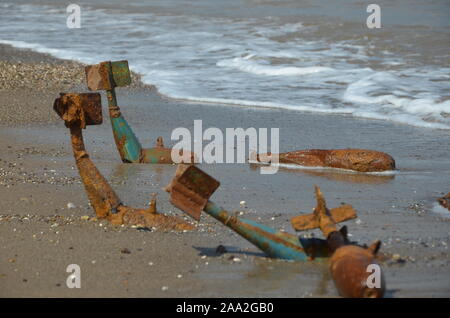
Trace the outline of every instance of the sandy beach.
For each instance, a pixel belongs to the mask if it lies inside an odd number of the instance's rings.
[[[290,262],[268,259],[255,247],[207,215],[203,216],[195,231],[187,233],[147,231],[129,227],[113,227],[105,221],[96,220],[79,177],[71,151],[69,133],[52,109],[53,100],[62,92],[86,92],[82,64],[55,59],[47,55],[0,44],[0,297],[338,297],[325,262]],[[313,185],[320,185],[330,207],[345,203],[352,204],[358,212],[358,220],[347,221],[352,240],[368,244],[377,239],[383,240],[382,250],[389,258],[383,263],[387,284],[387,297],[450,297],[450,212],[439,208],[435,200],[449,191],[450,170],[448,166],[450,131],[421,128],[384,121],[295,111],[195,103],[171,100],[160,95],[153,87],[143,85],[135,75],[132,87],[116,91],[123,114],[144,146],[152,146],[158,136],[163,136],[167,146],[172,144],[170,134],[175,127],[193,128],[194,119],[202,119],[204,127],[280,127],[280,151],[314,148],[366,148],[387,152],[395,158],[398,171],[391,175],[374,175],[325,170],[280,169],[276,175],[260,175],[258,167],[246,164],[200,164],[201,168],[220,181],[221,185],[211,199],[230,211],[242,212],[244,217],[293,233],[289,219],[301,213],[309,213],[315,204]],[[147,207],[152,192],[158,193],[158,211],[183,217],[182,212],[171,205],[163,189],[175,174],[176,165],[122,164],[115,147],[107,112],[104,112],[104,124],[87,128],[85,132],[86,145],[92,159],[125,203],[135,207]],[[66,288],[68,264],[80,264],[82,289]],[[227,253],[216,255],[218,245],[226,246]],[[319,231],[298,234],[322,237]],[[239,201],[247,201],[243,208]]]

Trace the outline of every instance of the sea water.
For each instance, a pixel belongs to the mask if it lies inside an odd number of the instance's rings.
[[[226,1],[216,0],[176,1],[172,0],[90,1],[75,1],[81,7],[81,29],[71,29],[66,26],[68,1],[19,1],[0,1],[0,43],[51,54],[56,57],[90,63],[96,63],[106,60],[128,59],[132,70],[141,74],[145,83],[155,85],[160,93],[172,98],[194,101],[256,107],[289,109],[306,112],[337,113],[363,118],[389,121],[433,129],[450,129],[450,1],[377,1],[381,9],[381,29],[369,29],[366,24],[368,4],[360,1],[230,0]]]

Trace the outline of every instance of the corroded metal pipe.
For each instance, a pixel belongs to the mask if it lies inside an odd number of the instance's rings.
[[[345,169],[361,172],[377,172],[395,170],[395,160],[389,155],[385,153],[377,151],[364,149],[337,149],[329,150],[313,149],[311,150],[302,150],[283,153],[278,154],[278,163],[292,164],[309,167],[325,167]],[[263,154],[254,155],[249,159],[263,163],[270,163],[272,154],[268,153]]]
[[[54,110],[65,122],[66,127],[70,128],[72,146],[76,164],[89,199],[99,219],[106,219],[115,225],[124,224],[135,225],[152,228],[153,227],[164,230],[175,230],[180,231],[193,229],[192,225],[176,217],[161,214],[156,212],[156,201],[153,199],[150,205],[149,209],[135,209],[124,205],[94,164],[89,157],[84,145],[82,130],[87,125],[92,125],[101,124],[102,120],[101,109],[101,99],[99,93],[91,93],[87,94],[60,94],[61,96],[54,101]]]
[[[331,251],[326,240],[316,239],[300,238],[295,235],[279,231],[254,221],[232,215],[222,208],[209,200],[209,198],[219,186],[219,182],[198,168],[192,165],[180,165],[177,170],[176,174],[169,185],[166,187],[166,191],[170,193],[171,203],[195,219],[199,221],[202,210],[213,217],[249,241],[264,252],[270,257],[290,260],[303,261],[328,257],[331,255]],[[340,219],[340,221],[347,220],[349,216]]]
[[[438,199],[438,201],[441,205],[442,206],[445,208],[447,208],[450,212],[450,191],[449,193],[441,198]]]
[[[256,246],[267,255],[272,258],[300,261],[304,261],[319,258],[329,257],[331,255],[330,250],[327,246],[326,241],[317,239],[302,239],[295,235],[284,232],[281,232],[267,226],[248,219],[242,218],[233,215],[209,200],[203,210],[203,211],[215,218],[222,223]]]
[[[162,137],[158,137],[156,143],[156,147],[152,148],[144,149],[128,123],[123,116],[118,105],[115,91],[115,87],[121,87],[130,85],[131,81],[130,72],[127,61],[116,61],[112,62],[109,61],[85,67],[87,85],[90,90],[105,90],[108,102],[110,119],[115,142],[120,155],[123,162],[134,163],[155,163],[170,164],[174,163],[171,156],[172,148],[165,148]],[[188,163],[193,163],[195,159],[193,155],[189,153],[188,160],[184,162]]]
[[[219,186],[219,182],[198,168],[192,165],[180,165],[170,184],[166,187],[166,191],[170,193],[171,203],[182,210],[195,219],[199,221],[202,210],[212,216],[266,253],[270,257],[290,260],[303,261],[319,258],[331,257],[330,262],[330,270],[337,289],[342,296],[349,297],[382,297],[385,289],[384,277],[381,277],[381,288],[370,288],[367,284],[368,276],[367,267],[372,264],[377,264],[375,259],[380,243],[378,242],[369,249],[350,244],[347,238],[346,226],[337,231],[336,223],[356,217],[356,213],[350,205],[342,206],[331,211],[326,208],[326,204],[319,188],[315,188],[318,202],[313,214],[296,217],[291,221],[297,230],[311,229],[319,226],[327,240],[311,239],[301,239],[294,235],[276,230],[256,222],[232,215],[208,199]]]

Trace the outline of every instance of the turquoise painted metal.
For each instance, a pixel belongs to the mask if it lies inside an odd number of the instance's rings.
[[[185,212],[196,220],[200,220],[200,214],[202,210],[222,223],[259,248],[270,257],[288,260],[303,261],[319,258],[330,257],[331,252],[327,244],[326,240],[301,238],[295,235],[279,231],[267,226],[254,221],[238,217],[231,214],[213,202],[209,201],[209,198],[218,187],[221,184],[216,180],[204,172],[193,165],[179,165],[175,176],[170,184],[165,190],[170,193],[171,203]]]
[[[236,216],[232,216],[225,210],[211,201],[208,201],[203,211],[210,215],[231,229],[263,251],[266,255],[272,258],[276,258],[288,260],[305,261],[317,258],[321,258],[330,257],[331,253],[328,248],[325,240],[313,239],[301,239],[296,235],[278,231],[272,228],[249,219],[241,218]]]
[[[119,106],[117,104],[117,100],[114,87],[106,91],[111,124],[114,137],[117,148],[119,151],[122,161],[125,162],[137,163],[141,161],[142,147],[139,141],[130,126],[121,113]],[[110,75],[111,73],[111,63],[105,63]]]
[[[115,91],[115,87],[119,87],[128,86],[131,82],[131,77],[127,61],[116,61],[112,62],[109,61],[85,67],[86,75],[87,85],[90,90],[105,90],[108,102],[109,112],[111,124],[115,142],[120,155],[123,162],[130,163],[173,163],[171,156],[171,149],[164,147],[162,137],[158,137],[157,144],[155,148],[144,149],[128,123],[122,114],[118,105]]]

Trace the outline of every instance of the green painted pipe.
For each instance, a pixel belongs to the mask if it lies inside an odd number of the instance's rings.
[[[251,220],[246,219],[231,215],[225,210],[209,200],[203,210],[204,211],[237,233],[260,249],[270,257],[288,260],[303,261],[309,260],[312,258],[323,258],[330,257],[331,253],[325,240],[301,238],[295,235],[279,231]]]
[[[89,90],[106,90],[111,124],[115,142],[120,155],[123,162],[130,163],[173,163],[171,156],[171,148],[164,148],[161,136],[157,140],[157,145],[155,148],[143,149],[141,144],[128,123],[123,116],[118,105],[116,96],[115,87],[127,86],[131,83],[131,79],[127,61],[116,61],[112,62],[103,62],[97,65],[90,66],[86,67],[86,77]]]

